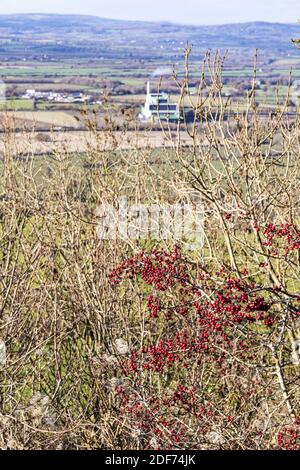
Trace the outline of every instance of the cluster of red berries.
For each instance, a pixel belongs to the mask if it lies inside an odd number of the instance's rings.
[[[151,447],[155,447],[156,450],[172,448],[173,444],[186,444],[187,433],[188,429],[183,423],[179,423],[172,415],[172,412],[167,414],[165,410],[168,400],[162,400],[156,397],[149,397],[146,403],[138,398],[137,394],[132,391],[126,390],[122,387],[117,387],[116,393],[119,404],[120,413],[126,416],[131,422],[134,429],[138,429],[139,433],[139,438],[143,440],[148,436],[155,436],[155,443],[148,443]]]
[[[126,260],[116,269],[111,272],[109,276],[112,285],[116,285],[120,283],[123,278],[132,278],[136,275],[140,276],[142,280],[159,291],[165,291],[169,288],[174,286],[175,282],[178,282],[184,285],[188,282],[189,277],[187,264],[184,261],[180,250],[176,245],[170,253],[162,249],[153,249],[148,255],[143,251]]]
[[[266,325],[272,325],[276,318],[270,313],[271,305],[266,299],[257,295],[246,282],[228,277],[216,291],[212,297],[212,295],[207,299],[202,296],[201,301],[195,302],[196,311],[198,315],[198,322],[202,327],[202,332],[205,332],[206,344],[212,332],[217,331],[223,338],[228,345],[230,342],[226,331],[235,324],[263,321]]]
[[[179,445],[183,448],[188,448],[191,437],[191,427],[182,420],[178,420],[178,415],[183,416],[183,412],[192,419],[196,420],[199,434],[203,436],[213,430],[212,425],[217,423],[220,427],[226,428],[232,424],[234,420],[232,416],[225,413],[223,407],[216,408],[210,401],[203,402],[200,397],[196,395],[196,390],[192,387],[189,388],[182,384],[178,384],[175,390],[169,391],[166,395],[159,398],[152,396],[141,398],[133,389],[121,387],[116,388],[116,395],[120,412],[131,424],[133,429],[139,429],[139,439],[145,439],[152,448],[154,444],[157,450],[174,448],[174,445]],[[150,442],[150,436],[155,436],[155,444]]]
[[[157,345],[144,346],[142,349],[140,359],[140,366],[145,370],[153,370],[156,372],[162,373],[167,368],[172,367],[174,363],[181,363],[186,362],[188,358],[191,359],[195,350],[192,343],[193,339],[192,335],[187,332],[187,330],[178,330],[175,335],[169,338],[160,340]],[[129,369],[134,372],[132,368]]]
[[[234,348],[242,359],[251,358],[249,351],[253,350],[258,337],[248,325],[262,322],[269,327],[261,335],[270,333],[270,329],[277,321],[276,309],[272,307],[278,302],[272,300],[272,292],[261,296],[263,289],[245,278],[240,279],[224,268],[210,275],[196,265],[187,261],[176,245],[171,252],[161,249],[154,249],[149,253],[141,252],[128,259],[110,274],[110,281],[114,287],[127,279],[141,280],[148,293],[150,287],[152,292],[147,294],[147,306],[150,316],[149,322],[154,328],[157,323],[160,332],[153,344],[145,343],[141,347],[131,350],[129,357],[122,360],[122,371],[132,385],[133,392],[123,388],[117,390],[120,410],[136,424],[143,434],[152,434],[154,429],[158,440],[158,449],[162,446],[166,449],[166,443],[172,435],[172,442],[183,444],[188,437],[187,431],[179,426],[176,417],[178,413],[177,408],[194,419],[202,419],[204,415],[209,419],[217,419],[209,406],[197,402],[195,390],[180,383],[170,396],[141,398],[138,385],[141,378],[153,377],[153,372],[159,374],[162,380],[171,372],[177,370],[184,372],[190,370],[209,354],[218,368],[226,367],[226,353]],[[269,240],[274,240],[277,233],[280,238],[286,237],[291,246],[295,247],[295,238],[291,237],[291,229],[284,226],[274,234],[273,227],[269,229]],[[298,437],[298,431],[287,429],[278,434],[278,443],[283,449],[289,435],[293,443]],[[245,399],[256,394],[256,389],[246,389]],[[244,331],[243,340],[235,334],[239,329]],[[210,431],[205,423],[200,426],[203,433]],[[227,417],[224,426],[232,423],[232,417]],[[249,274],[244,269],[244,277]]]
[[[153,292],[148,296],[147,307],[151,318],[157,319],[163,311],[166,320],[176,321],[177,316],[187,318],[190,328],[183,327],[178,321],[178,326],[156,344],[143,346],[141,351],[132,351],[128,364],[123,368],[129,372],[137,373],[143,370],[151,370],[160,373],[176,364],[196,359],[200,352],[216,352],[216,347],[228,348],[232,346],[233,325],[263,321],[265,325],[272,326],[276,320],[275,315],[272,311],[270,301],[254,292],[254,285],[228,275],[224,269],[214,275],[218,280],[218,285],[213,277],[201,276],[201,286],[194,281],[196,277],[179,248],[175,246],[173,250],[169,252],[161,249],[154,249],[148,254],[142,252],[127,260],[119,267],[111,273],[110,278],[113,285],[120,283],[122,279],[136,277],[142,279],[145,284],[153,288]],[[244,343],[240,342],[240,351],[246,347]]]
[[[199,292],[196,300],[191,304],[190,309],[196,313],[193,329],[186,329],[177,331],[175,336],[167,340],[161,340],[158,345],[145,348],[143,352],[151,359],[144,364],[145,368],[161,371],[166,367],[170,367],[174,362],[178,363],[189,359],[196,360],[197,355],[202,352],[212,352],[216,353],[216,347],[228,348],[232,346],[232,331],[235,324],[259,322],[263,321],[266,325],[271,326],[275,321],[275,316],[270,312],[271,306],[263,297],[258,297],[255,293],[247,292],[247,286],[236,280],[228,279],[219,291],[214,293],[213,298],[199,297]],[[244,346],[240,344],[242,350]]]
[[[300,450],[300,418],[298,417],[297,417],[294,422],[294,426],[287,426],[285,427],[278,433],[277,438],[278,445],[280,449],[285,450]]]
[[[290,223],[276,225],[269,223],[263,232],[264,238],[263,245],[267,246],[272,248],[272,255],[278,255],[280,251],[281,245],[284,251],[284,255],[287,256],[292,251],[300,249],[300,230],[294,225]]]
[[[155,414],[152,409],[152,405],[145,407],[142,403],[138,398],[135,393],[131,393],[126,390],[122,387],[117,387],[116,392],[119,402],[119,408],[121,413],[131,417],[134,422],[139,424],[139,429],[141,432],[148,433],[152,430],[153,424],[154,419],[155,421]]]
[[[151,294],[148,298],[147,307],[150,313],[150,316],[153,318],[157,318],[162,308],[161,302],[158,296],[156,295]]]

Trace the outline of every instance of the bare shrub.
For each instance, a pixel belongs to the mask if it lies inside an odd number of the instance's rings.
[[[299,365],[297,361],[299,332],[299,112],[292,119],[288,112],[289,97],[267,116],[255,99],[256,80],[255,71],[251,88],[239,109],[222,92],[223,58],[206,56],[195,96],[189,87],[189,48],[186,52],[185,76],[173,75],[180,94],[180,106],[189,103],[193,118],[191,123],[184,118],[176,127],[161,122],[165,145],[159,151],[136,145],[133,137],[125,146],[127,125],[117,133],[112,120],[108,119],[105,132],[97,132],[96,121],[84,116],[93,141],[84,157],[71,156],[66,147],[46,158],[18,154],[13,123],[7,122],[1,166],[0,211],[1,358],[0,363],[0,440],[2,448],[28,449],[157,448],[197,448],[255,449],[289,447],[287,435],[297,442],[299,407]],[[190,201],[196,192],[205,209],[204,246],[189,251],[184,242],[173,251],[173,243],[125,238],[102,240],[98,238],[99,207],[105,204],[117,207],[119,198],[126,195],[130,203],[154,204]],[[152,267],[152,272],[144,272],[145,262]],[[121,274],[114,283],[115,272]]]

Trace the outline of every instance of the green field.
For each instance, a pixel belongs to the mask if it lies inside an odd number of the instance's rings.
[[[48,64],[50,65],[28,66],[19,66],[9,67],[5,66],[0,68],[0,76],[7,76],[11,77],[16,76],[45,76],[43,77],[52,76],[84,76],[93,75],[108,74],[112,72],[111,68],[103,67],[92,67],[67,65],[67,66]]]
[[[4,102],[0,103],[0,109],[3,110],[14,111],[29,110],[33,110],[33,100],[21,99],[9,99]]]

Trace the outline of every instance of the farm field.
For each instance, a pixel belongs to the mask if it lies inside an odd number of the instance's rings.
[[[58,131],[52,132],[28,132],[24,131],[19,133],[10,145],[12,154],[16,157],[49,154],[67,152],[68,154],[85,153],[92,148],[102,151],[115,149],[116,151],[134,149],[156,149],[173,147],[173,142],[171,142],[159,131],[144,132],[140,131],[114,132],[114,139],[110,139],[105,131],[100,131],[93,133],[87,131],[67,132],[62,132]],[[7,139],[4,134],[0,135],[0,155],[4,153]],[[192,144],[192,140],[187,134],[183,133],[181,137],[182,145],[188,146]]]
[[[33,102],[32,100],[20,99],[9,99],[4,102],[0,102],[0,110],[8,110],[8,111],[12,110],[16,111],[23,110],[33,110]]]
[[[69,57],[63,66],[60,61],[42,62],[30,61],[26,64],[18,62],[1,64],[0,73],[6,88],[6,103],[0,103],[1,110],[16,111],[18,121],[35,121],[49,125],[78,128],[78,118],[82,112],[96,112],[99,120],[103,122],[108,114],[119,122],[121,113],[130,110],[137,118],[141,106],[145,101],[146,83],[150,79],[152,91],[156,91],[161,78],[160,90],[168,92],[173,102],[177,102],[179,98],[179,90],[172,77],[172,63],[170,59],[162,59],[154,59],[148,66],[133,59],[125,61],[105,59],[101,65],[96,61],[80,59],[75,66]],[[288,83],[291,70],[292,76],[291,83],[296,82],[299,75],[299,59],[293,56],[282,59],[272,60],[272,51],[261,58],[258,66],[256,98],[259,105],[267,111],[284,103],[289,92],[291,99],[290,106],[297,106],[297,88],[293,88],[289,91]],[[251,86],[251,78],[253,74],[252,58],[249,52],[244,67],[233,67],[233,57],[229,51],[226,65],[223,72],[224,83],[222,89],[224,101],[230,99],[232,109],[242,110],[242,102]],[[191,98],[183,100],[185,106],[196,105],[197,82],[199,78],[199,71],[195,62],[191,61],[190,71],[194,87],[191,87]],[[61,94],[61,99],[54,102],[42,97],[23,99],[29,89],[37,94]],[[179,80],[184,76],[184,64],[182,58],[176,66]],[[83,95],[84,103],[75,103],[73,97],[77,95]]]
[[[67,113],[63,111],[19,111],[11,112],[9,111],[4,114],[8,119],[11,118],[15,120],[20,123],[25,122],[29,122],[33,124],[46,124],[52,126],[70,127],[77,128],[78,126],[78,121],[72,115]]]

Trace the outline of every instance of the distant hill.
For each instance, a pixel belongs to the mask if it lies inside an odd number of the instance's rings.
[[[285,51],[291,50],[291,38],[300,37],[300,26],[296,24],[289,24],[258,22],[209,26],[200,26],[182,25],[165,22],[147,22],[112,20],[92,16],[72,15],[20,14],[16,15],[0,15],[0,56],[6,55],[17,57],[45,53],[55,56],[72,53],[81,56],[105,55],[118,52],[125,54],[136,51],[141,47],[149,51],[160,49],[177,49],[188,41],[198,48],[240,48]]]

